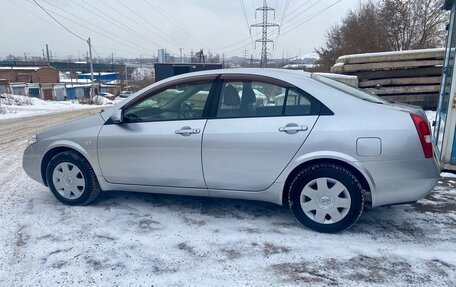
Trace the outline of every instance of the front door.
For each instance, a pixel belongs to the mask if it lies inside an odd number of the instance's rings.
[[[320,104],[314,99],[298,89],[260,81],[250,80],[225,80],[222,84],[221,95],[218,105],[217,113],[214,118],[208,120],[203,137],[203,166],[206,183],[209,189],[257,191],[267,189],[277,178],[294,156],[306,139],[313,127],[318,117]]]
[[[99,161],[103,175],[108,182],[119,184],[178,187],[206,188],[204,181],[201,164],[201,141],[204,128],[207,121],[204,114],[207,99],[211,90],[212,80],[194,83],[177,84],[165,88],[160,91],[147,96],[123,110],[123,124],[109,124],[104,125],[99,135],[98,144],[98,153]]]

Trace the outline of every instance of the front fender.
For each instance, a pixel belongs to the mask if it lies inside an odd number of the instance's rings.
[[[42,155],[40,162],[40,166],[42,166],[44,160],[46,160],[50,152],[51,152],[57,148],[62,148],[71,149],[76,151],[86,158],[89,163],[97,176],[102,174],[98,162],[96,154],[96,140],[88,138],[84,140],[84,143],[79,143],[74,141],[68,140],[59,140],[55,141],[48,145]]]

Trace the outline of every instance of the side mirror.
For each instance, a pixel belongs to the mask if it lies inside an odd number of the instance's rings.
[[[120,109],[116,111],[110,116],[112,117],[110,117],[113,123],[118,124],[122,123],[123,121],[123,113],[122,109]]]

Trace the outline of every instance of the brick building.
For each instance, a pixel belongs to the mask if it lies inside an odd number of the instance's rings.
[[[5,79],[10,81],[8,82],[38,83],[59,83],[59,74],[58,70],[52,67],[44,66],[46,67],[0,67],[0,79]]]

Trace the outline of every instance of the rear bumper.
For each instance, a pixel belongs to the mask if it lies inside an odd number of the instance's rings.
[[[416,201],[425,197],[429,194],[437,184],[440,177],[440,168],[435,158],[425,159],[402,161],[388,161],[358,162],[365,169],[366,173],[370,175],[373,184],[372,193],[372,206],[377,206],[406,203]]]

